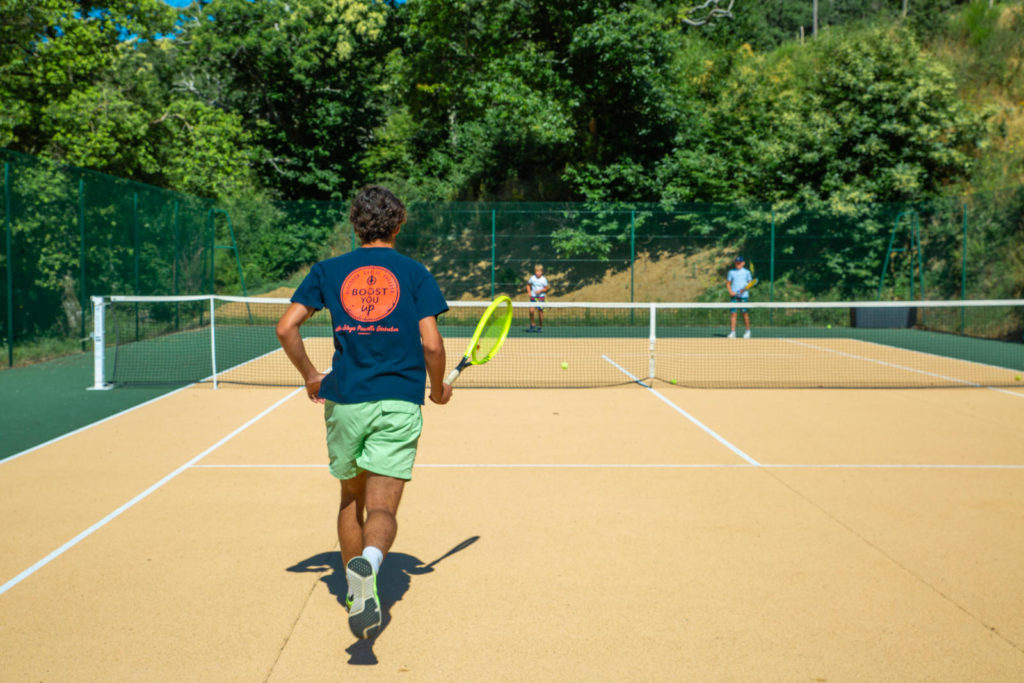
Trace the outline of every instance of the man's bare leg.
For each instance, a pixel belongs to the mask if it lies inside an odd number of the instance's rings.
[[[397,520],[396,515],[404,488],[405,481],[403,480],[367,472],[365,491],[365,504],[366,516],[362,529],[364,547],[376,547],[385,555],[394,542],[397,532]]]
[[[337,521],[337,528],[343,567],[347,564],[349,560],[361,554],[365,545],[363,535],[364,502],[365,496],[366,472],[362,472],[352,479],[341,481],[341,499]]]
[[[364,483],[361,495],[354,495],[354,505],[353,510],[357,524],[350,528],[348,510],[344,505],[339,515],[339,536],[344,535],[344,545],[354,544],[357,528],[364,544],[360,555],[352,557],[346,564],[346,576],[348,587],[349,626],[355,636],[363,639],[375,637],[380,631],[383,615],[376,585],[376,576],[384,556],[393,544],[397,531],[396,515],[405,483],[403,480],[367,472],[363,475]],[[343,504],[346,499],[343,486]],[[365,509],[365,521],[361,518]]]

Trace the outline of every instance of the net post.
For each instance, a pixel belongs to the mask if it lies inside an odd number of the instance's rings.
[[[656,331],[656,306],[652,303],[649,308],[649,360],[648,379],[653,380],[655,377],[655,353]]]
[[[213,387],[216,391],[218,387],[217,373],[216,352],[215,325],[215,297],[211,295],[209,299],[210,327],[211,355],[211,362]]]
[[[93,384],[87,390],[112,390],[113,385],[105,382],[105,315],[106,303],[102,296],[92,296],[91,300],[93,308],[93,332],[91,336],[94,345],[93,354],[94,371],[93,376]]]

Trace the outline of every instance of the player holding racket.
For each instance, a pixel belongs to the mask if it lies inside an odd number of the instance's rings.
[[[730,296],[730,302],[744,304],[749,300],[749,289],[755,282],[751,271],[746,268],[743,256],[737,255],[734,260],[734,267],[729,271],[726,282]],[[742,312],[746,330],[743,336],[745,339],[751,337],[751,329],[749,313],[749,309],[744,307],[739,309],[735,308],[730,309],[730,331],[727,338],[736,338],[737,310]]]
[[[435,317],[449,308],[436,282],[423,265],[394,251],[395,240],[406,218],[405,206],[389,191],[379,185],[362,189],[351,204],[349,219],[363,247],[316,264],[292,296],[292,303],[277,325],[277,335],[286,354],[304,378],[308,396],[314,402],[324,404],[330,472],[341,481],[341,499],[337,521],[338,536],[348,584],[349,627],[358,638],[372,638],[381,631],[382,610],[375,580],[383,558],[396,538],[396,514],[406,480],[410,480],[422,424],[421,409],[427,376],[430,380],[430,400],[441,405],[450,401],[452,386],[443,382],[446,356]],[[330,373],[320,373],[309,360],[298,328],[317,311],[325,307],[331,312],[335,352]]]

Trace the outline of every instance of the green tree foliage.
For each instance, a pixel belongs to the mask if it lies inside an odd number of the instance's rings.
[[[892,212],[863,209],[868,203],[919,203],[964,188],[993,138],[976,102],[965,101],[965,86],[973,82],[1021,97],[1020,7],[954,0],[911,0],[908,18],[899,18],[899,3],[862,0],[819,2],[820,35],[811,40],[811,2],[735,2],[732,15],[695,28],[679,20],[689,6],[666,0],[413,0],[404,3],[367,0],[200,0],[178,13],[159,0],[43,1],[9,0],[0,5],[0,145],[204,197],[215,197],[240,214],[235,226],[257,277],[276,278],[323,254],[339,204],[366,182],[386,182],[411,201],[492,200],[585,202],[588,209],[559,222],[553,247],[559,254],[607,259],[623,249],[623,219],[597,205],[732,202],[751,208],[746,219],[732,214],[692,221],[693,231],[711,231],[732,243],[762,240],[771,210],[792,235],[818,233],[847,242],[819,272],[800,275],[816,287],[855,291],[877,274],[877,245],[890,231]],[[972,57],[951,68],[935,57],[943,46],[964,44]],[[323,202],[296,213],[277,201],[301,199]],[[453,239],[448,223],[438,222],[436,238]],[[999,168],[1019,169],[1021,163],[1004,160]]]
[[[388,6],[366,0],[305,0],[292,3],[238,0],[221,0],[205,5],[194,5],[179,41],[183,44],[176,85],[205,104],[238,115],[250,131],[255,151],[254,166],[264,185],[277,197],[290,199],[346,196],[361,179],[359,168],[373,129],[381,118],[377,88],[383,79],[384,59],[390,39],[387,29]]]
[[[630,199],[648,201],[658,198],[659,190],[650,172],[655,163],[668,151],[678,124],[678,100],[674,93],[677,80],[672,74],[675,32],[663,31],[664,17],[649,7],[638,5],[597,14],[593,22],[579,27],[574,34],[568,57],[573,80],[581,95],[575,113],[579,134],[577,159],[566,174],[578,191],[589,200],[601,201]]]
[[[567,80],[565,58],[574,18],[592,13],[594,3],[500,1],[486,2],[424,0],[404,5],[401,47],[390,56],[386,89],[389,96],[387,121],[374,135],[382,144],[373,147],[365,171],[406,189],[416,198],[474,199],[480,197],[555,198],[567,191],[560,177],[574,136],[572,116],[578,93]]]
[[[241,191],[252,186],[247,137],[240,117],[212,108],[179,92],[173,85],[178,50],[166,35],[175,30],[175,13],[161,0],[119,0],[100,4],[63,0],[29,3],[14,0],[4,5],[0,89],[0,140],[7,147],[126,177],[178,188],[205,196]]]
[[[969,174],[973,152],[985,134],[982,120],[959,99],[949,70],[925,57],[908,31],[896,28],[882,28],[823,38],[808,47],[761,55],[744,48],[722,57],[727,63],[724,79],[712,62],[698,80],[717,83],[705,89],[707,125],[703,129],[682,131],[675,152],[662,163],[658,173],[668,198],[687,200],[835,201],[853,203],[911,200],[935,195],[943,184]]]

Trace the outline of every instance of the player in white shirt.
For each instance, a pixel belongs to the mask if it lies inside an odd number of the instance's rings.
[[[538,303],[542,304],[545,300],[547,291],[550,289],[548,281],[544,275],[544,270],[542,265],[539,264],[535,266],[534,274],[528,278],[528,283],[527,292],[531,303]],[[541,332],[543,321],[543,307],[538,305],[529,309],[530,326],[527,332]],[[534,326],[535,311],[537,316],[537,322]]]
[[[748,288],[753,280],[753,274],[744,266],[745,262],[743,256],[736,256],[733,269],[729,271],[727,278],[727,285],[731,301],[735,303],[746,303],[749,298]],[[742,312],[746,328],[743,338],[751,338],[751,330],[749,312],[749,308],[731,308],[731,312],[729,338],[736,338],[735,332],[738,310]]]

